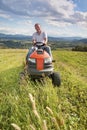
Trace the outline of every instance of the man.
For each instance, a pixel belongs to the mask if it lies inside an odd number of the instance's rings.
[[[47,40],[48,42],[47,34],[41,30],[41,28],[40,24],[36,23],[34,26],[36,31],[33,35],[32,37],[33,47],[32,47],[27,55],[27,57],[29,57],[31,53],[35,50],[35,48],[38,44],[40,44],[38,45],[43,44],[42,49],[46,50],[48,54],[52,57],[52,55],[51,50],[49,46],[47,46]]]
[[[47,36],[47,34],[41,30],[41,28],[40,24],[36,23],[35,25],[35,29],[36,31],[33,35],[33,40],[32,38],[34,45],[38,42],[42,42],[45,46],[47,43],[47,39],[48,41]]]

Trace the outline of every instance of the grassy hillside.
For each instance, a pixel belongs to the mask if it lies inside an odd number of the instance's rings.
[[[28,79],[26,79],[26,83],[24,79],[23,82],[20,86],[19,81],[19,74],[23,69],[23,62],[25,61],[25,57],[27,52],[27,50],[19,49],[21,50],[15,49],[0,49],[0,129],[3,130],[57,130],[86,130],[87,128],[87,53],[85,52],[60,51],[59,50],[53,51],[53,56],[56,61],[54,64],[54,70],[60,72],[62,83],[60,87],[58,88],[54,88],[52,84],[50,79],[46,78],[46,82],[43,86],[39,83],[35,84]]]

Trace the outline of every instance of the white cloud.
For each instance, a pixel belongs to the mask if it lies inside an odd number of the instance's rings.
[[[24,24],[23,28],[21,25],[20,27],[21,22],[19,23],[17,23],[16,27],[13,27],[6,24],[7,25],[3,24],[2,25],[1,27],[0,25],[0,32],[8,34],[19,34],[32,35],[33,32],[31,32],[31,30],[34,31],[33,30],[32,26],[29,26],[29,29],[27,25],[26,27],[26,23],[22,23],[23,26]]]
[[[84,13],[74,11],[75,6],[76,6],[72,1],[72,0],[44,0],[45,1],[37,0],[34,1],[30,0],[8,0],[10,1],[5,0],[1,0],[0,3],[0,5],[3,7],[1,8],[3,12],[8,12],[9,15],[15,15],[25,17],[23,16],[34,18],[32,17],[36,17],[40,18],[40,16],[43,20],[45,18],[50,20],[51,21],[56,21],[69,23],[74,24],[78,22],[78,20],[84,21],[86,19],[82,18],[84,17]],[[4,13],[3,17],[7,16]],[[51,17],[52,17],[52,19],[48,19]],[[87,18],[87,13],[86,16]]]
[[[12,16],[8,13],[3,11],[3,10],[0,9],[0,18],[3,19],[7,19],[12,20]]]
[[[63,1],[59,0],[55,0],[54,2],[54,0],[50,0],[50,3],[52,7],[56,12],[61,14],[65,17],[67,17],[72,14],[74,13],[74,8],[75,6],[72,1],[62,0]],[[54,13],[54,15],[55,15],[55,14]]]
[[[2,18],[6,18],[6,19],[10,18],[10,16],[6,14],[0,13],[0,17]]]
[[[9,24],[8,26],[1,26],[4,28],[0,28],[0,30],[9,32],[14,33],[23,33],[27,34],[31,32],[30,30],[33,30],[34,32],[33,25],[34,24],[36,19],[38,20],[36,21],[44,22],[44,25],[47,26],[49,25],[50,26],[49,33],[52,34],[58,35],[61,34],[67,34],[67,35],[71,33],[73,35],[73,30],[71,30],[70,31],[70,26],[72,29],[72,25],[74,27],[78,26],[77,27],[81,28],[85,33],[87,31],[86,27],[87,27],[87,12],[76,11],[75,9],[76,5],[72,0],[34,0],[36,1],[32,0],[0,0],[0,18],[4,18],[7,19],[8,22],[12,20],[13,20],[13,23],[11,24],[17,24],[17,27]],[[58,31],[59,32],[53,31],[55,32],[52,32],[51,27],[57,27]],[[77,33],[80,35],[82,34],[78,32],[80,31],[78,31],[74,33],[74,34]],[[62,31],[60,29],[61,27]],[[6,20],[5,22],[7,23]],[[67,27],[67,32],[66,30]],[[3,25],[2,23],[1,25]],[[84,31],[85,29],[86,31]]]
[[[52,15],[56,15],[59,16],[61,14],[67,16],[73,13],[74,6],[76,6],[70,1],[64,0],[60,1],[62,0],[43,0],[45,1],[38,0],[32,1],[34,0],[8,0],[10,1],[5,0],[1,0],[0,3],[0,5],[3,7],[1,8],[3,11],[7,11],[13,13],[17,15],[24,15],[28,16],[26,15],[33,16],[48,16],[48,14],[52,16]]]

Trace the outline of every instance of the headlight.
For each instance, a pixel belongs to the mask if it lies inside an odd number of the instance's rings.
[[[44,63],[51,63],[52,61],[52,59],[50,58],[45,58],[44,61]]]
[[[28,62],[29,60],[30,62],[35,63],[37,61],[33,58],[28,58]]]

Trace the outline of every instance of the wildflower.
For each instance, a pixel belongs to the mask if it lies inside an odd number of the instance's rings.
[[[55,117],[52,117],[52,120],[54,124],[56,129],[59,130],[60,130],[59,126]]]
[[[53,115],[53,111],[48,107],[46,107],[46,108],[51,115]]]
[[[32,130],[36,130],[35,129],[31,124],[30,127]]]
[[[35,100],[32,95],[32,94],[29,93],[29,97],[32,104],[32,105],[33,110],[36,110],[35,101]]]
[[[21,130],[21,128],[17,125],[13,123],[10,124],[16,129],[14,130]]]
[[[38,110],[33,110],[34,113],[36,117],[40,120],[40,117],[37,111]]]
[[[36,117],[40,120],[40,117],[37,111],[35,103],[35,99],[33,98],[32,94],[29,93],[29,97],[32,104],[33,111]]]
[[[43,120],[43,130],[48,130],[47,127],[46,120]]]

